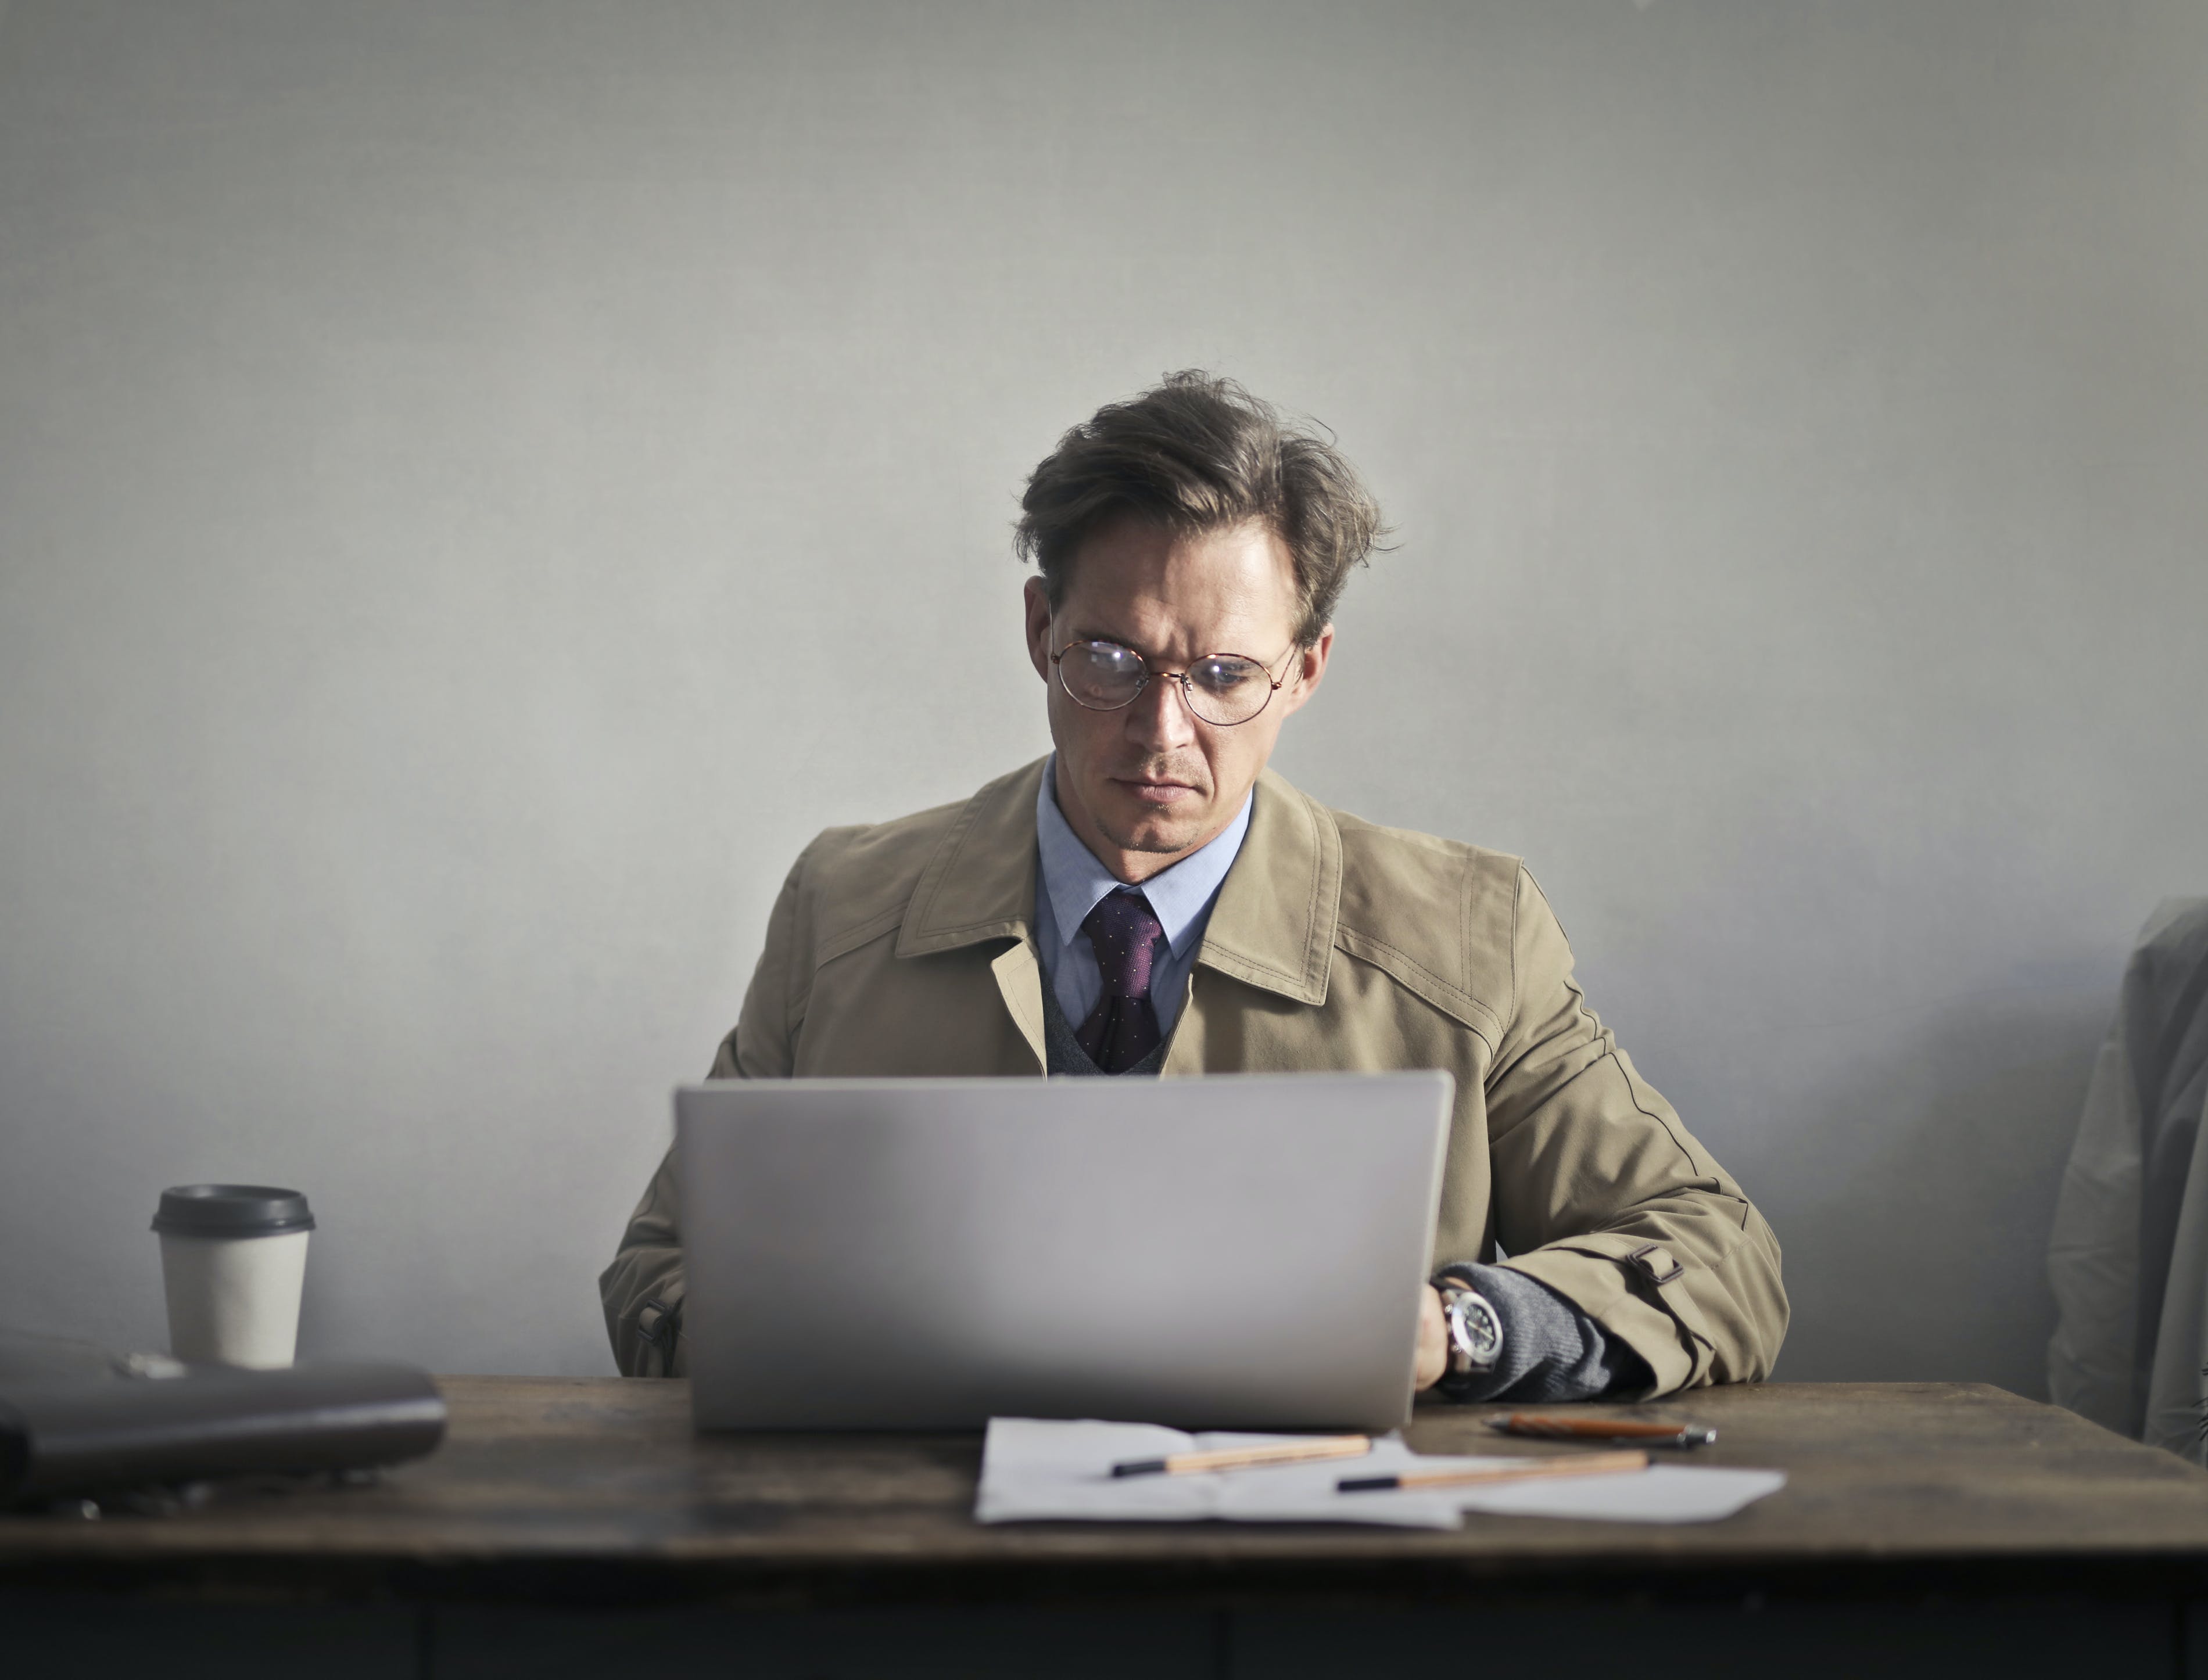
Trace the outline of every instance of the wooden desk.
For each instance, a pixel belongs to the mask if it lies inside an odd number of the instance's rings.
[[[976,1526],[970,1516],[980,1443],[975,1436],[693,1437],[682,1383],[451,1377],[452,1433],[441,1452],[369,1487],[238,1498],[168,1518],[0,1518],[0,1645],[81,1674],[135,1665],[156,1646],[163,1677],[312,1656],[299,1673],[449,1676],[653,1671],[821,1677],[924,1674],[1304,1676],[1599,1669],[1648,1676],[1957,1673],[2207,1675],[2208,1474],[2058,1411],[1982,1385],[1777,1385],[1707,1391],[1652,1409],[1715,1424],[1720,1442],[1692,1461],[1785,1468],[1787,1489],[1721,1524],[1665,1528],[1472,1515],[1459,1533],[1208,1524]],[[1480,1431],[1481,1408],[1422,1408],[1409,1437],[1424,1451],[1547,1450]]]

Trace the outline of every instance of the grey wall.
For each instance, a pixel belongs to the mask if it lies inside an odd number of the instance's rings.
[[[699,1073],[735,1011],[779,875],[815,829],[950,800],[1047,745],[1006,537],[1019,479],[1065,423],[1174,366],[1208,364],[1326,421],[1377,483],[1401,543],[1351,585],[1329,687],[1283,740],[1280,766],[1330,803],[1528,855],[1573,934],[1593,1000],[1779,1228],[1797,1311],[1783,1376],[1979,1377],[2035,1389],[2049,1311],[2039,1268],[2056,1174],[2131,932],[2163,893],[2206,891],[2208,527],[2208,23],[2191,5],[1581,0],[1491,7],[244,3],[29,0],[0,19],[0,1317],[143,1346],[163,1340],[151,1205],[164,1184],[213,1176],[300,1184],[319,1208],[304,1344],[488,1371],[607,1371],[592,1281],[666,1137],[668,1087]]]

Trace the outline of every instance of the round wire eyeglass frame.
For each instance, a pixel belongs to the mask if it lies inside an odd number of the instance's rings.
[[[1287,675],[1274,679],[1269,666],[1245,654],[1220,651],[1201,656],[1198,663],[1206,659],[1236,659],[1253,666],[1267,678],[1269,687],[1263,700],[1249,714],[1231,723],[1220,723],[1206,716],[1197,705],[1189,671],[1154,670],[1138,651],[1117,643],[1095,640],[1074,641],[1048,656],[1059,677],[1059,686],[1070,699],[1084,709],[1101,712],[1122,710],[1133,704],[1155,679],[1169,679],[1179,682],[1183,702],[1193,717],[1214,728],[1233,728],[1254,720],[1266,710],[1274,693],[1287,684]],[[1063,661],[1067,654],[1081,647],[1109,648],[1132,655],[1143,672],[1128,699],[1112,705],[1097,705],[1082,699],[1066,681]],[[1284,659],[1299,651],[1293,645]]]

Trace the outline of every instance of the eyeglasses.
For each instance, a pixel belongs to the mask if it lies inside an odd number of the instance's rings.
[[[1134,649],[1106,641],[1078,641],[1052,655],[1063,689],[1071,699],[1086,709],[1109,711],[1129,706],[1155,678],[1179,681],[1185,704],[1196,718],[1215,726],[1229,727],[1248,722],[1261,712],[1287,679],[1273,680],[1267,666],[1246,656],[1221,653],[1201,657],[1185,672],[1154,671]]]

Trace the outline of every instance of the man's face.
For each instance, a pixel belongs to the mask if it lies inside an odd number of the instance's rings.
[[[1291,559],[1277,535],[1258,524],[1185,537],[1131,517],[1100,528],[1074,555],[1065,598],[1053,614],[1039,577],[1026,584],[1026,627],[1031,659],[1048,686],[1048,717],[1057,752],[1056,795],[1070,826],[1116,877],[1131,884],[1149,878],[1215,837],[1232,819],[1269,757],[1282,723],[1317,688],[1331,648],[1331,626],[1309,650],[1293,645],[1299,609]],[[1153,679],[1127,706],[1107,712],[1084,708],[1067,694],[1050,657],[1080,641],[1113,642],[1139,653],[1153,671],[1184,671],[1207,654],[1243,654],[1284,682],[1255,718],[1231,727],[1210,724],[1191,714],[1179,681]]]

